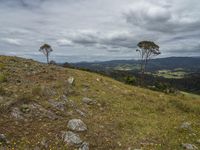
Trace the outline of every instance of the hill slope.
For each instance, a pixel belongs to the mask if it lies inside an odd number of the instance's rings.
[[[18,149],[73,149],[76,147],[83,150],[87,148],[87,145],[79,140],[78,144],[69,144],[69,138],[77,141],[77,137],[80,136],[81,140],[89,143],[89,149],[103,149],[101,150],[114,149],[119,150],[140,148],[147,149],[181,149],[187,146],[200,147],[199,141],[200,137],[200,122],[199,118],[200,112],[200,100],[199,96],[185,95],[174,96],[126,85],[106,77],[91,73],[78,70],[68,69],[56,66],[43,64],[30,60],[14,57],[10,57],[0,56],[0,68],[1,72],[0,77],[1,86],[0,91],[0,144],[0,149],[4,147]],[[73,131],[73,137],[69,135],[71,129],[68,125],[69,119],[81,119],[87,126],[87,130],[82,132],[80,131]],[[194,144],[192,145],[181,145],[184,143]]]

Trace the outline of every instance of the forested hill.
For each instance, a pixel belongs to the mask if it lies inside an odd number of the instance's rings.
[[[164,69],[169,69],[169,70],[177,68],[181,68],[188,71],[200,71],[200,57],[170,57],[166,58],[152,59],[149,63],[147,67],[149,71],[154,71]],[[120,67],[125,67],[129,69],[129,70],[133,70],[138,69],[139,61],[135,60],[112,60],[114,61],[95,62],[87,62],[73,63],[72,65],[76,67],[84,68],[94,70],[101,70],[112,69],[116,69]]]

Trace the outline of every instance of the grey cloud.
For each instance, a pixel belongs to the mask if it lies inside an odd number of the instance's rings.
[[[162,52],[162,56],[169,56],[181,54],[186,56],[189,53],[195,55],[200,55],[199,50],[200,29],[199,31],[200,21],[199,0],[164,0],[160,1],[156,0],[100,0],[20,0],[0,0],[0,54],[13,54],[21,56],[32,57],[37,58],[33,53],[37,52],[41,44],[48,43],[53,46],[54,52],[51,57],[59,57],[62,53],[62,58],[67,57],[74,57],[73,61],[79,61],[85,59],[93,60],[96,59],[102,59],[133,58],[138,56],[135,52],[136,47],[138,42],[142,40],[152,40],[159,44]]]
[[[21,46],[22,44],[20,39],[6,38],[2,38],[1,41],[11,45],[17,46]]]
[[[182,32],[196,31],[198,30],[200,25],[200,21],[199,17],[193,16],[190,15],[192,14],[184,11],[175,11],[170,7],[165,7],[158,5],[151,5],[153,4],[147,2],[139,7],[136,6],[134,9],[124,14],[125,17],[127,22],[131,24],[142,28],[147,30],[167,33]],[[198,3],[199,6],[199,2],[195,2]]]
[[[139,43],[139,39],[137,36],[133,36],[132,33],[125,33],[118,31],[112,32],[104,33],[98,32],[86,32],[80,33],[82,32],[75,33],[75,35],[70,37],[70,35],[66,41],[70,41],[74,44],[79,44],[79,45],[88,47],[89,46],[99,48],[109,49],[110,48],[116,49],[123,48],[135,48],[137,44],[138,41]]]

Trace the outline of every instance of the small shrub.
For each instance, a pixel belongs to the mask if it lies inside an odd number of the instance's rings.
[[[1,63],[0,64],[0,69],[4,69],[5,68],[5,64]]]
[[[133,85],[137,83],[137,81],[135,77],[133,76],[128,76],[124,78],[126,84],[130,84]]]
[[[29,93],[22,93],[22,94],[18,96],[18,102],[20,102],[24,103],[32,101],[33,99],[32,95]]]
[[[20,110],[24,113],[29,113],[30,111],[30,109],[28,105],[27,104],[23,104],[20,106]]]
[[[37,86],[33,88],[32,91],[33,96],[42,96],[43,95],[43,91],[41,87],[39,86]]]
[[[0,87],[0,95],[2,96],[6,94],[6,92],[3,87]]]
[[[154,89],[159,91],[164,92],[168,94],[172,93],[173,94],[179,94],[179,91],[173,87],[169,84],[168,83],[156,82],[155,84],[155,88]]]
[[[2,74],[0,74],[0,83],[7,82],[7,80],[6,75]]]
[[[0,113],[3,114],[10,112],[9,111],[9,105],[4,104],[0,104]]]

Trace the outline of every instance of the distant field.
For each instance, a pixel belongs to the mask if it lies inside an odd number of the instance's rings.
[[[165,77],[163,78],[174,79],[181,79],[185,77],[185,75],[189,74],[188,73],[181,69],[175,69],[173,70],[160,70],[153,74],[154,76]]]
[[[199,99],[200,101],[200,95],[194,94],[193,93],[181,92],[182,94],[188,97],[191,97],[191,99]]]
[[[114,70],[128,71],[135,70],[139,70],[140,68],[140,66],[135,64],[122,64],[124,65],[119,65],[114,68]]]

